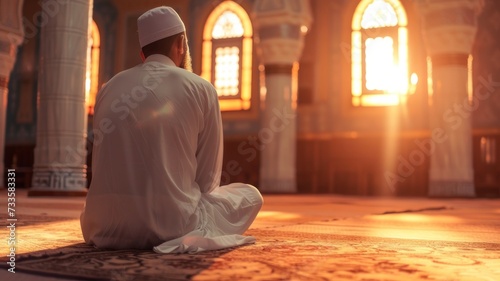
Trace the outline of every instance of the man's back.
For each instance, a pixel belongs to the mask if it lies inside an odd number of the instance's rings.
[[[97,97],[94,119],[94,145],[92,157],[92,179],[85,212],[82,216],[82,230],[86,241],[91,241],[99,247],[124,248],[148,248],[186,233],[196,228],[199,218],[198,204],[202,192],[208,192],[219,185],[222,156],[222,130],[216,91],[206,80],[175,66],[169,58],[159,55],[148,57],[145,63],[120,73],[108,82]]]
[[[263,198],[256,187],[240,182],[219,187],[222,162],[222,125],[217,94],[212,84],[183,69],[190,69],[190,58],[184,23],[172,7],[162,6],[148,10],[138,18],[138,32],[142,58],[146,58],[144,64],[116,75],[98,94],[94,118],[94,140],[91,185],[80,221],[85,241],[100,248],[151,248],[160,253],[181,253],[220,249],[254,243],[256,238],[243,235],[256,217],[263,203]]]

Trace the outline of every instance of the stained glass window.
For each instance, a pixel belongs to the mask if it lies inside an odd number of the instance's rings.
[[[396,13],[394,9],[390,4],[383,0],[375,0],[367,6],[363,14],[361,21],[361,26],[363,29],[383,27],[387,27],[396,26],[398,23],[398,19]]]
[[[220,15],[216,22],[212,32],[212,39],[230,38],[241,37],[244,35],[244,30],[242,25],[241,20],[234,12],[227,10]]]
[[[231,96],[236,96],[239,91],[239,70],[240,66],[239,61],[239,48],[235,47],[225,47],[221,48],[217,48],[215,52],[215,81],[214,85],[217,90],[219,95],[224,97]]]
[[[406,100],[409,88],[408,65],[408,47],[407,20],[405,11],[399,0],[362,0],[355,11],[352,24],[352,40],[351,57],[352,67],[351,71],[352,77],[352,105],[357,106],[385,106],[396,105]]]
[[[222,111],[246,110],[250,108],[251,90],[252,60],[252,40],[253,33],[249,15],[240,5],[232,1],[223,1],[213,10],[206,21],[203,36],[202,72],[201,76],[207,80],[213,83],[217,90],[219,97],[219,103]]]
[[[394,56],[393,39],[388,36],[383,37],[369,38],[365,40],[365,72],[366,88],[369,90],[387,90],[395,71],[394,67],[380,67],[384,65],[393,66],[394,64]]]

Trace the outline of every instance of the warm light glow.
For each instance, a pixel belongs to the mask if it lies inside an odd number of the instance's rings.
[[[292,66],[292,73],[291,78],[292,82],[291,89],[291,106],[293,110],[296,110],[297,108],[298,87],[298,76],[300,65],[298,62],[294,62]]]
[[[468,86],[467,90],[468,92],[468,96],[469,102],[472,102],[473,98],[473,72],[472,74],[473,66],[473,56],[469,54],[467,62],[468,76]]]
[[[361,22],[361,26],[363,29],[383,27],[387,27],[396,26],[398,23],[398,19],[396,13],[393,8],[390,4],[383,0],[375,0],[367,6],[363,14]]]
[[[243,37],[244,31],[240,18],[233,12],[229,10],[225,10],[219,17],[216,22],[212,32],[212,39],[230,38]]]
[[[414,94],[416,92],[416,88],[418,83],[418,75],[416,73],[412,73],[410,79],[410,83],[409,94]]]
[[[239,91],[239,69],[240,65],[239,58],[239,48],[235,47],[224,47],[222,48],[217,48],[215,52],[215,79],[214,86],[216,87],[217,91],[220,96],[236,96]]]
[[[16,241],[16,254],[25,254],[38,251],[47,250],[47,246],[58,248],[67,246],[76,243],[80,243],[83,239],[81,231],[72,231],[80,228],[80,219],[71,219],[69,216],[68,219],[61,220],[52,222],[48,221],[43,223],[43,226],[39,224],[32,224],[23,225],[22,233]],[[0,251],[3,253],[7,252],[10,246],[6,243],[0,243]],[[40,229],[49,229],[52,231],[43,231]],[[73,214],[73,211],[68,211],[67,213]],[[68,234],[68,229],[73,230]],[[53,214],[57,214],[56,211],[50,213]],[[66,237],[63,239],[60,237]]]
[[[457,224],[463,223],[463,219],[455,216],[431,214],[415,214],[409,213],[407,214],[401,214],[374,216],[370,216],[368,219],[367,226],[370,230],[370,234],[379,237],[410,239],[418,239],[442,241],[477,241],[477,234],[468,234],[458,233],[451,230],[450,226]],[[383,226],[387,225],[387,222],[391,224],[398,224],[400,227],[388,229]],[[424,226],[429,225],[429,227]]]
[[[202,77],[208,81],[211,81],[212,61],[212,41],[210,40],[208,41],[204,41],[202,47],[202,70],[201,77]]]
[[[432,214],[433,215],[425,214],[409,213],[405,214],[404,212],[400,214],[373,216],[370,217],[371,220],[382,221],[404,222],[425,223],[431,223],[429,222],[438,223],[448,223],[446,224],[455,223],[460,223],[464,221],[460,218],[455,216],[444,215],[440,215]]]
[[[407,97],[398,97],[398,95],[407,95],[409,91],[408,58],[408,37],[406,25],[407,21],[406,14],[400,2],[396,0],[363,0],[359,4],[353,17],[352,28],[352,37],[351,60],[352,64],[351,79],[352,102],[353,106],[386,106],[397,105],[405,101]],[[362,29],[375,29],[381,27],[386,28],[380,32],[361,32]],[[394,38],[389,31],[390,27],[398,36]],[[379,34],[375,37],[370,37],[369,34]]]
[[[308,27],[304,25],[302,25],[300,29],[301,29],[302,34],[306,34],[308,31]]]
[[[271,211],[260,211],[257,216],[260,219],[271,218],[274,220],[287,220],[296,219],[302,217],[301,215],[287,212]]]
[[[87,64],[85,86],[85,95],[86,107],[88,110],[88,114],[93,114],[93,110],[95,103],[96,97],[98,90],[99,63],[100,49],[100,34],[96,23],[92,20],[89,24],[89,34],[87,54]]]
[[[251,89],[253,33],[251,21],[245,10],[239,5],[232,1],[223,1],[215,8],[209,16],[204,27],[202,52],[202,71],[201,76],[214,84],[218,91],[220,107],[222,111],[233,110],[245,110],[250,109]],[[241,40],[241,49],[236,47],[238,40]],[[228,40],[229,37],[232,41],[228,42],[221,40]]]
[[[411,80],[411,85],[416,85],[418,82],[418,75],[416,73],[412,73],[411,75],[410,82]]]
[[[373,95],[365,95],[361,96],[361,106],[389,106],[398,105],[399,103],[399,96],[395,94],[375,94]]]
[[[352,99],[352,105],[356,107],[359,106],[361,106],[361,98],[358,96],[353,96]]]
[[[90,75],[91,77],[91,71],[87,71],[86,74],[85,86],[86,96],[86,101],[90,101],[90,96],[91,80]],[[89,102],[86,103],[89,104]]]
[[[252,72],[252,55],[251,50],[252,52],[253,39],[246,36],[243,40],[243,48],[242,63],[241,94],[240,99],[241,104],[240,105],[240,109],[247,110],[250,108],[251,104],[250,99],[251,101],[251,94]]]
[[[365,70],[366,88],[369,90],[379,90],[388,91],[393,83],[394,76],[397,74],[394,64],[393,45],[393,39],[387,36],[385,37],[368,38],[365,42],[365,61],[366,65]]]
[[[91,101],[90,100],[91,81],[92,67],[92,59],[91,55],[92,45],[92,39],[93,38],[89,37],[88,42],[89,47],[87,49],[86,65],[85,82],[85,99],[87,108],[89,106]]]
[[[398,69],[396,77],[395,75],[395,80],[397,92],[396,93],[403,95],[407,95],[408,93],[409,84],[408,63],[408,32],[406,27],[398,27],[398,43],[399,41],[398,50],[398,62],[396,67]]]
[[[427,59],[427,76],[428,94],[428,103],[430,106],[434,103],[432,101],[433,95],[433,74],[432,69],[433,69],[432,65],[432,61],[431,57],[428,56]]]
[[[259,71],[259,79],[260,93],[259,91],[260,99],[260,107],[263,111],[265,109],[266,103],[266,98],[267,92],[265,76],[265,69],[264,65],[259,65],[258,69]]]
[[[353,97],[357,97],[362,95],[362,62],[361,39],[361,32],[355,30],[352,35],[352,51],[351,55],[352,69],[352,93]]]
[[[362,21],[368,6],[374,2],[374,0],[362,0],[358,5],[353,16],[352,27],[353,31],[358,31],[362,29]],[[407,18],[406,13],[402,5],[399,0],[383,0],[383,2],[390,4],[396,16],[398,26],[403,27],[407,27]],[[387,22],[387,18],[385,18],[384,14],[392,14],[392,12],[385,11],[383,10],[389,8],[389,6],[385,6],[381,12],[377,16],[377,13],[373,14],[374,9],[370,12],[371,16],[365,16],[373,18],[372,22]],[[378,7],[376,5],[371,7]],[[376,26],[370,26],[373,28]]]

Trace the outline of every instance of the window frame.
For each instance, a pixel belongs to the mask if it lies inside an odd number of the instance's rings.
[[[394,106],[406,102],[409,91],[408,40],[407,17],[406,12],[400,1],[396,0],[382,0],[391,6],[395,13],[398,21],[397,25],[371,28],[362,28],[361,23],[368,6],[376,0],[363,0],[357,5],[352,19],[351,30],[351,105],[355,107],[373,107]],[[368,38],[375,38],[389,36],[393,39],[393,46],[394,66],[398,68],[398,72],[397,81],[400,81],[396,87],[396,93],[388,93],[387,90],[368,90],[366,87],[366,48],[365,43]]]
[[[241,46],[239,55],[240,59],[239,72],[239,89],[238,98],[228,98],[219,96],[219,102],[221,111],[242,111],[251,109],[253,60],[253,29],[250,17],[244,8],[232,1],[223,1],[212,10],[205,23],[203,30],[201,77],[214,84],[215,76],[215,51],[216,47],[227,46],[231,45],[221,45],[226,42],[229,43],[240,41],[236,45]],[[241,21],[243,28],[243,36],[239,37],[214,39],[212,33],[216,22],[223,13],[228,10],[236,14]]]
[[[89,115],[93,115],[96,98],[98,92],[100,63],[101,41],[99,28],[95,20],[91,19],[89,23],[89,39],[87,52],[88,52],[86,63],[86,76],[85,97],[85,101],[87,110]]]
[[[215,86],[216,74],[216,52],[217,48],[222,47],[220,48],[232,46],[239,48],[240,51],[238,55],[239,56],[238,79],[238,94],[234,96],[219,96],[219,101],[228,100],[236,100],[234,99],[241,100],[242,98],[242,86],[241,79],[243,72],[241,65],[242,65],[242,52],[241,52],[243,45],[241,38],[226,38],[222,39],[218,39],[214,42],[212,42],[212,56],[213,66],[211,69],[211,83]]]

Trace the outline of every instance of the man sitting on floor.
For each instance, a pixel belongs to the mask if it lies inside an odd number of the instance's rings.
[[[262,205],[263,201],[259,191],[253,186],[239,183],[219,187],[222,163],[223,142],[221,117],[216,90],[211,84],[190,71],[190,60],[185,27],[178,14],[171,7],[157,7],[146,12],[138,18],[138,32],[143,63],[114,76],[99,92],[95,106],[94,123],[95,137],[92,158],[92,179],[85,206],[81,216],[81,227],[85,241],[99,248],[123,249],[132,248],[144,249],[153,248],[156,252],[169,253],[192,252],[225,248],[254,242],[255,238],[242,235],[254,220]]]

